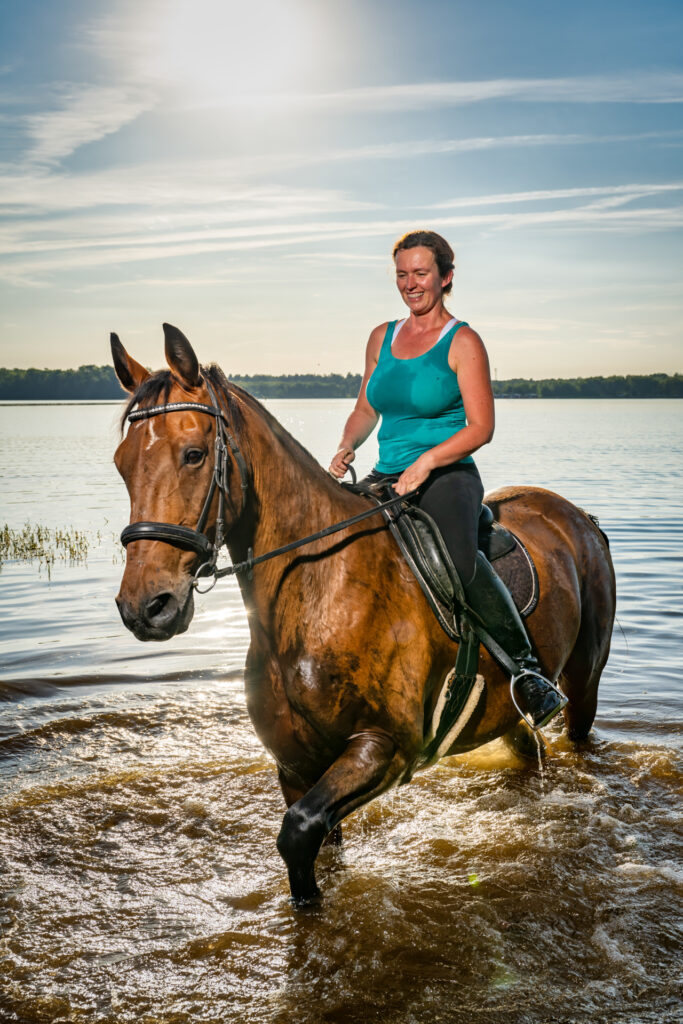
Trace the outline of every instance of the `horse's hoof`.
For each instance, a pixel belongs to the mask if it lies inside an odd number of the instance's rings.
[[[302,910],[313,909],[321,905],[322,899],[322,895],[320,891],[316,886],[315,892],[305,895],[297,895],[291,894],[289,902],[296,910]]]

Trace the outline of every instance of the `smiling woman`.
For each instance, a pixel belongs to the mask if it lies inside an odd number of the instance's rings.
[[[203,0],[190,4],[183,0],[175,0],[172,4],[164,5],[161,18],[156,17],[151,36],[153,42],[145,58],[152,65],[148,69],[156,77],[171,78],[190,100],[226,100],[230,94],[263,94],[299,86],[321,52],[322,5],[314,5],[297,0],[263,0],[256,6],[230,0]]]

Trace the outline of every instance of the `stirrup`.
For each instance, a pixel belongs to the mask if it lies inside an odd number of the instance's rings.
[[[558,686],[538,672],[531,669],[526,669],[511,677],[510,686],[510,693],[513,704],[521,717],[531,730],[535,732],[545,727],[568,703],[568,699]],[[545,684],[559,696],[560,702],[548,717],[537,725],[535,725],[530,715],[523,711],[518,702],[515,695],[515,685],[526,676],[532,676],[542,679]]]

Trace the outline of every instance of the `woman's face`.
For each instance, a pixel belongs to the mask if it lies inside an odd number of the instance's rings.
[[[442,301],[443,288],[452,280],[452,270],[445,277],[441,278],[433,252],[425,247],[419,246],[405,250],[400,250],[396,255],[395,261],[397,286],[404,302],[416,314],[424,314]]]

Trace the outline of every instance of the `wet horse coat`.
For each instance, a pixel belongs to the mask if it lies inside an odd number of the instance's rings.
[[[304,901],[318,895],[313,866],[322,841],[347,815],[392,786],[408,782],[417,766],[434,706],[458,649],[443,633],[388,530],[379,517],[263,564],[238,578],[252,633],[245,674],[247,707],[258,736],[274,757],[287,808],[277,846],[287,865],[293,898]],[[243,502],[235,453],[229,452],[226,503],[227,546],[234,563],[298,539],[368,508],[368,500],[339,486],[252,396],[226,381],[218,367],[200,368],[190,342],[175,328],[164,325],[169,372],[149,375],[112,335],[114,363],[120,382],[133,395],[129,408],[171,402],[210,404],[207,379],[233,428],[250,482]],[[526,622],[544,672],[560,682],[570,701],[563,714],[571,739],[586,737],[595,716],[599,678],[608,656],[615,605],[614,573],[605,539],[585,514],[556,494],[538,487],[513,487],[490,493],[486,500],[498,519],[520,537],[538,567],[540,603]],[[214,417],[193,408],[132,422],[115,458],[131,498],[131,523],[153,521],[192,526],[199,519],[213,471]],[[163,540],[131,540],[117,602],[125,625],[140,639],[166,639],[188,628],[193,612],[193,577],[201,556]],[[509,678],[484,650],[478,669],[485,683],[483,697],[449,754],[471,749],[513,731],[520,719],[509,697]],[[218,500],[216,496],[206,531],[211,537]]]

